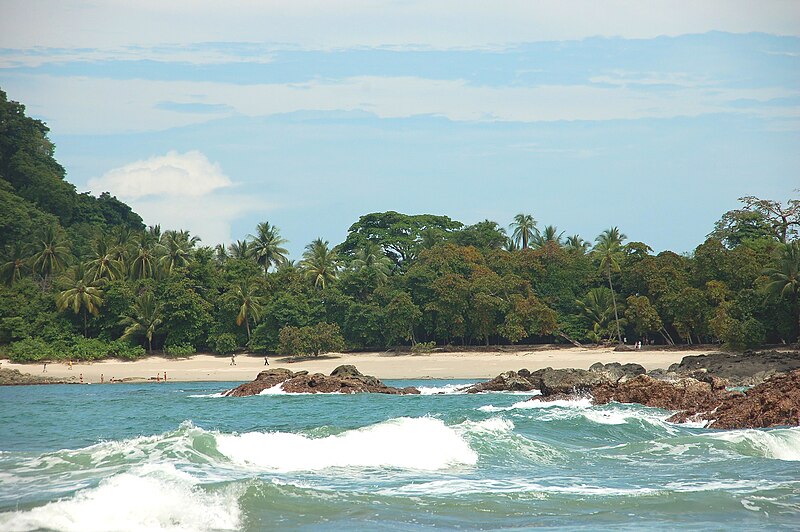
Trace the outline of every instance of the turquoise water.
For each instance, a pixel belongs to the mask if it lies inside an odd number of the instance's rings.
[[[665,423],[666,411],[616,403],[596,408],[581,400],[534,408],[525,401],[531,394],[385,396],[379,395],[264,395],[245,398],[224,398],[216,395],[236,383],[131,384],[0,388],[0,530],[108,531],[113,530],[387,530],[458,529],[517,530],[537,527],[574,530],[711,529],[797,529],[800,525],[800,428],[759,431],[714,431]],[[452,391],[455,381],[393,381],[393,385],[427,387],[426,392]]]

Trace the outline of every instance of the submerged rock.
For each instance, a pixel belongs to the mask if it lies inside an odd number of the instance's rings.
[[[465,393],[495,392],[502,391],[531,391],[537,389],[536,384],[529,379],[531,374],[528,370],[520,370],[519,372],[513,371],[504,372],[493,379],[489,381],[478,383],[467,388]]]
[[[73,377],[66,378],[50,377],[22,373],[18,370],[14,369],[2,368],[0,371],[0,386],[11,385],[28,385],[51,384],[73,384],[77,383],[77,379]]]
[[[274,387],[280,384],[283,391],[289,393],[378,393],[399,395],[404,394],[420,394],[419,390],[413,387],[399,388],[389,387],[375,377],[361,374],[353,365],[343,365],[334,369],[330,376],[319,373],[310,374],[306,371],[294,372],[284,368],[271,369],[260,372],[254,381],[246,383],[224,393],[225,396],[241,397],[260,394],[264,390]]]

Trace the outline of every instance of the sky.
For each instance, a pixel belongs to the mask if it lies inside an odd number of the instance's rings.
[[[659,251],[692,252],[725,211],[739,207],[738,197],[749,195],[785,201],[800,194],[800,3],[791,0],[609,1],[337,0],[306,1],[116,0],[0,0],[0,87],[50,127],[58,159],[79,191],[110,192],[132,206],[150,224],[192,231],[208,246],[245,238],[261,220],[278,226],[294,259],[314,237],[340,243],[359,216],[378,211],[442,214],[470,225],[488,218],[507,228],[516,213],[531,213],[538,223],[591,240],[611,226]]]

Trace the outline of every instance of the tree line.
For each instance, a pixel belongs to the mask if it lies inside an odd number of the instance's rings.
[[[146,227],[129,207],[106,193],[98,197],[77,193],[63,179],[63,170],[55,161],[45,125],[24,115],[24,106],[8,100],[0,90],[0,331],[0,349],[17,360],[68,358],[135,357],[157,350],[181,356],[195,351],[317,353],[332,349],[381,349],[394,346],[475,345],[554,342],[591,343],[722,343],[733,349],[799,340],[800,200],[782,202],[744,197],[741,208],[723,214],[705,241],[690,254],[656,253],[643,242],[632,242],[615,226],[588,241],[550,225],[540,226],[531,213],[516,214],[505,227],[489,219],[469,226],[445,216],[382,212],[365,214],[349,228],[345,241],[334,245],[320,238],[309,243],[299,261],[290,260],[279,229],[265,220],[245,239],[212,248],[187,231]]]

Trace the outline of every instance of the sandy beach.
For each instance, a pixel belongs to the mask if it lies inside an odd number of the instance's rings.
[[[532,370],[548,367],[559,368],[587,368],[595,362],[639,363],[648,370],[667,367],[688,355],[705,354],[709,351],[659,351],[617,352],[605,347],[570,348],[559,347],[514,351],[482,352],[438,352],[418,355],[376,352],[329,354],[316,358],[297,360],[281,357],[269,357],[270,368],[284,367],[296,371],[321,372],[327,374],[340,364],[354,364],[362,373],[376,376],[381,379],[444,379],[489,379],[504,371],[526,368]],[[263,355],[236,355],[236,365],[231,365],[231,357],[206,354],[197,355],[178,359],[155,356],[135,361],[110,360],[87,363],[73,363],[72,369],[65,363],[48,363],[46,375],[50,377],[83,377],[84,382],[93,383],[107,382],[111,379],[148,380],[166,372],[169,381],[250,381],[265,367]],[[2,368],[17,369],[24,373],[43,374],[43,364],[15,364],[2,359]]]

